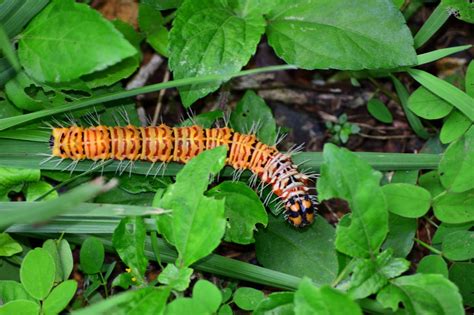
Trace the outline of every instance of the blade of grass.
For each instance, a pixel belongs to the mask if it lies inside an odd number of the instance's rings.
[[[260,73],[296,69],[294,66],[288,65],[280,65],[278,66],[272,66],[242,71],[231,75],[213,75],[175,80],[146,86],[134,89],[106,94],[91,98],[77,101],[50,109],[43,110],[23,115],[0,119],[0,130],[5,130],[12,127],[46,117],[66,112],[70,112],[81,109],[87,108],[99,103],[103,103],[148,93],[155,92],[159,90],[178,87],[195,84],[207,83],[217,81],[226,81],[237,77],[251,75]]]
[[[416,34],[414,38],[414,45],[416,49],[422,46],[441,28],[448,19],[450,15],[447,7],[441,2],[435,9]]]
[[[62,170],[72,162],[66,160],[61,164],[57,166],[57,160],[52,160],[41,164],[46,158],[41,154],[50,154],[50,149],[46,143],[33,142],[17,140],[0,139],[0,167],[30,168],[34,169],[53,170]],[[365,152],[353,152],[378,170],[406,170],[429,169],[436,169],[440,160],[440,155],[434,154],[373,153]],[[309,169],[313,171],[318,171],[323,161],[322,152],[302,152],[293,156],[294,163],[301,164],[301,169]],[[146,175],[151,165],[149,162],[140,161],[136,161],[131,172],[135,174]],[[158,175],[174,176],[183,166],[175,163],[169,163],[164,171],[160,171]],[[81,172],[92,170],[93,164],[92,161],[80,161],[74,169]],[[119,162],[114,160],[112,163],[96,170],[98,173],[105,172],[116,172],[118,168]],[[221,176],[230,176],[233,170],[232,168],[226,167]],[[124,173],[130,172],[127,169]],[[154,175],[153,171],[149,174]]]
[[[430,135],[428,133],[424,128],[420,120],[408,107],[408,99],[409,95],[408,92],[402,83],[394,76],[390,74],[390,78],[391,78],[403,109],[410,125],[413,130],[420,138],[425,139],[429,138]]]
[[[16,36],[31,19],[49,3],[49,0],[25,0],[23,1],[5,1],[1,4],[9,8],[10,11],[1,22],[2,22],[6,32],[10,38]],[[12,8],[12,2],[16,2],[21,5],[13,4],[14,8]],[[4,8],[0,7],[0,11]]]
[[[435,61],[450,55],[453,54],[466,50],[472,47],[472,45],[462,45],[464,46],[459,46],[440,49],[426,53],[421,54],[417,56],[418,64],[419,65],[421,65]]]
[[[9,62],[17,72],[20,71],[21,68],[14,49],[13,50],[13,45],[11,44],[7,34],[5,31],[4,27],[0,24],[0,49]]]
[[[468,117],[472,121],[474,121],[474,99],[459,89],[447,82],[427,72],[421,70],[415,69],[410,69],[406,71],[417,81],[424,87],[429,90],[436,95],[445,100],[455,107]]]
[[[31,223],[40,222],[62,213],[73,210],[79,203],[90,199],[102,192],[109,190],[116,184],[116,181],[112,181],[108,183],[104,183],[103,179],[98,179],[80,186],[62,195],[56,199],[44,202],[32,203],[2,203],[2,214],[0,217],[0,229],[16,223]]]

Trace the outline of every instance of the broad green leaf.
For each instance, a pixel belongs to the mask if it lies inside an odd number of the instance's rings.
[[[415,235],[417,228],[417,224],[416,219],[407,218],[391,213],[389,215],[389,231],[386,239],[382,246],[382,249],[387,249],[389,248],[393,250],[393,257],[406,257],[410,253],[414,243],[413,239]]]
[[[230,116],[230,123],[233,129],[242,133],[248,133],[256,128],[256,135],[259,140],[268,145],[274,145],[275,143],[277,134],[276,129],[276,123],[270,108],[266,105],[265,101],[254,92],[249,89],[238,103],[235,109]]]
[[[37,301],[29,295],[22,285],[22,284],[16,281],[8,280],[0,280],[0,300],[5,304],[11,301],[18,300],[28,300]]]
[[[141,3],[143,3],[153,7],[158,10],[166,10],[178,8],[182,2],[182,0],[142,0]]]
[[[377,256],[375,260],[371,259],[359,259],[355,264],[350,282],[350,286],[348,292],[349,296],[353,299],[361,299],[377,292],[387,284],[389,280],[405,272],[410,266],[410,262],[402,258],[392,258],[392,250],[386,250]]]
[[[53,258],[55,265],[56,273],[55,278],[55,282],[59,282],[64,281],[68,279],[72,271],[73,267],[73,258],[71,250],[69,243],[65,239],[57,240],[49,239],[44,242],[43,247]]]
[[[428,191],[429,191],[431,195],[433,198],[445,191],[445,190],[440,181],[438,172],[437,170],[433,170],[433,171],[428,172],[420,176],[418,181],[420,186],[424,188]]]
[[[115,27],[124,37],[127,41],[135,47],[136,53],[131,56],[124,59],[119,62],[104,69],[103,70],[94,72],[81,77],[81,78],[86,84],[91,89],[103,86],[110,86],[121,80],[130,76],[134,73],[139,66],[141,60],[140,43],[143,38],[142,35],[137,33],[131,25],[120,20],[115,20],[113,23]]]
[[[98,238],[94,237],[88,237],[83,243],[80,250],[80,265],[83,272],[87,274],[94,274],[99,273],[101,269],[104,262],[104,247],[102,243]]]
[[[26,93],[27,89],[30,90],[34,87],[38,93],[42,87],[39,84],[35,82],[22,71],[22,72],[17,73],[17,75],[5,84],[5,92],[11,102],[18,108],[29,111],[35,111],[39,110],[44,109],[44,99],[42,100],[37,94],[35,98],[30,93]]]
[[[225,199],[225,217],[228,219],[226,233],[224,237],[225,241],[243,244],[249,244],[255,242],[253,233],[258,223],[266,226],[268,222],[268,216],[262,203],[255,191],[250,188],[245,184],[241,182],[234,182],[226,181],[208,191],[207,195],[219,199]]]
[[[192,294],[193,299],[203,304],[203,305],[209,313],[214,314],[218,309],[221,303],[222,299],[222,295],[218,288],[212,283],[206,280],[200,280],[196,282],[193,288],[193,296]]]
[[[430,274],[438,274],[442,275],[447,278],[448,278],[448,267],[446,261],[439,255],[430,255],[423,257],[423,258],[418,264],[417,269],[417,273]]]
[[[294,303],[293,305],[294,293],[292,292],[276,292],[270,294],[258,304],[256,308],[252,314],[257,315],[273,314],[278,315],[294,315]]]
[[[40,170],[30,169],[1,168],[0,169],[0,201],[8,201],[7,195],[10,191],[14,191],[19,192],[25,182],[37,182],[40,178]]]
[[[352,300],[344,293],[328,286],[323,286],[319,288],[315,287],[308,278],[304,278],[301,282],[294,296],[295,310],[295,314],[336,314],[340,315],[349,314],[353,315],[362,314],[362,312],[358,304]]]
[[[113,27],[112,23],[108,21],[88,5],[68,0],[64,1],[54,1],[43,10],[30,22],[20,38],[18,52],[20,62],[30,76],[41,82],[67,82],[78,78],[83,75],[104,69],[126,58],[136,54],[136,49],[124,39],[123,35]]]
[[[118,275],[118,276],[113,279],[111,287],[112,286],[113,287],[118,286],[125,290],[129,288],[130,286],[134,284],[135,280],[133,275],[131,273],[125,272]]]
[[[121,220],[114,232],[112,241],[115,249],[124,263],[131,269],[131,273],[136,277],[140,284],[144,282],[144,277],[148,264],[148,260],[145,254],[145,248],[146,228],[143,217],[128,217]]]
[[[387,286],[378,293],[377,299],[384,307],[391,307],[393,311],[396,311],[400,302],[404,304],[406,311],[410,314],[432,314],[461,315],[465,313],[462,304],[462,299],[457,287],[443,276],[436,274],[415,274],[415,275],[399,277],[391,281],[391,284]]]
[[[458,231],[467,231],[474,226],[474,222],[466,222],[468,223],[458,224],[453,224],[441,223],[435,233],[432,239],[432,244],[441,244],[446,236],[451,233]]]
[[[55,283],[58,283],[64,280],[63,270],[62,267],[58,250],[58,246],[57,245],[56,240],[51,239],[44,241],[42,248],[44,249],[50,254],[54,261],[55,267]]]
[[[474,23],[474,3],[471,2],[473,1],[453,0],[442,0],[442,3],[447,7],[449,12],[453,15],[461,20],[462,20],[469,23]]]
[[[54,260],[47,251],[41,248],[37,248],[28,252],[23,261],[21,266],[20,273],[21,282],[26,291],[33,297],[39,300],[43,300],[49,293],[53,286],[55,275],[55,267]]]
[[[310,277],[316,284],[321,285],[330,283],[336,278],[338,267],[336,253],[334,246],[334,241],[335,233],[334,228],[321,218],[317,218],[313,224],[304,230],[294,228],[281,217],[270,216],[268,228],[259,230],[256,236],[256,254],[258,260],[264,267],[301,277],[306,276]]]
[[[451,267],[449,271],[449,279],[456,284],[463,298],[464,304],[474,308],[474,281],[471,280],[474,279],[474,263],[461,263],[455,262]]]
[[[420,87],[411,94],[408,100],[408,108],[413,112],[420,117],[427,119],[438,119],[442,118],[446,116],[453,110],[453,106],[441,98],[437,96],[422,86]]]
[[[390,183],[402,183],[411,184],[415,185],[418,179],[419,171],[420,170],[398,170],[393,173]]]
[[[325,200],[333,198],[340,198],[348,201],[352,213],[350,226],[338,226],[336,232],[336,249],[352,257],[369,257],[378,251],[388,232],[388,214],[386,201],[379,184],[382,174],[372,169],[368,164],[346,149],[338,148],[331,144],[325,144],[323,153],[324,162],[321,168],[321,176],[317,184],[320,200]]]
[[[264,31],[265,21],[259,12],[240,10],[238,1],[203,0],[198,2],[190,0],[185,0],[177,11],[169,37],[169,50],[170,58],[169,63],[175,79],[187,78],[212,74],[219,74],[223,75],[235,73],[241,69],[255,52],[258,43]],[[220,83],[210,83],[208,84],[193,84],[189,86],[179,88],[182,101],[184,106],[188,107],[196,100],[219,88]]]
[[[38,315],[40,312],[40,307],[37,303],[27,300],[19,299],[21,300],[17,300],[9,302],[1,306],[0,307],[0,315],[20,314],[21,315]]]
[[[347,0],[324,0],[298,1],[284,0],[269,13],[268,18],[267,34],[270,44],[279,56],[289,64],[293,64],[305,69],[326,69],[330,68],[350,70],[392,68],[416,64],[416,55],[413,45],[413,39],[402,15],[391,0],[373,0],[358,2]]]
[[[464,136],[451,144],[445,152],[439,166],[439,173],[441,182],[446,189],[452,192],[460,193],[474,188],[474,127],[471,127]]]
[[[55,190],[51,191],[53,189],[52,185],[44,181],[39,181],[37,182],[33,182],[28,184],[26,192],[26,200],[29,201],[36,201],[36,199],[48,192],[52,191],[41,200],[52,200],[57,198],[59,193]]]
[[[163,284],[167,285],[171,288],[178,291],[183,291],[187,289],[190,283],[191,277],[193,273],[193,269],[189,268],[183,268],[179,269],[173,264],[168,264],[163,270],[158,277],[158,281]]]
[[[378,99],[372,99],[368,101],[367,105],[367,109],[370,114],[375,118],[380,121],[384,123],[392,123],[393,121],[393,117],[391,113],[388,109],[386,105]]]
[[[215,121],[220,118],[223,118],[224,114],[222,110],[213,110],[215,111],[211,111],[200,114],[189,118],[180,123],[179,126],[187,126],[198,125],[202,127],[203,128],[212,128],[212,126],[214,126]]]
[[[65,309],[74,296],[77,289],[77,282],[74,280],[68,280],[61,283],[51,291],[51,292],[45,300],[43,304],[42,309],[45,315],[54,314],[58,314]]]
[[[444,122],[439,135],[440,141],[444,144],[449,143],[457,139],[463,135],[469,128],[473,123],[463,114],[459,110],[455,109],[447,116]]]
[[[138,21],[141,31],[145,33],[147,42],[153,47],[153,49],[163,56],[168,57],[168,32],[167,28],[163,25],[164,21],[159,9],[154,5],[151,4],[146,1],[142,1],[139,5],[139,12]]]
[[[254,310],[257,306],[265,297],[263,292],[259,290],[253,288],[247,287],[239,287],[235,292],[233,298],[234,303],[240,308],[244,310],[249,311]]]
[[[222,146],[201,153],[189,161],[177,175],[175,184],[169,186],[159,203],[158,206],[164,209],[172,209],[171,216],[165,215],[158,217],[158,228],[168,242],[175,246],[179,254],[177,266],[186,267],[211,253],[219,244],[225,232],[224,201],[204,196],[203,194],[209,183],[209,176],[214,176],[223,168],[226,156],[226,148]]]
[[[5,233],[0,233],[0,257],[3,256],[11,256],[18,253],[22,252],[22,246],[16,241],[12,238],[11,238],[9,234]]]
[[[464,114],[472,121],[474,120],[474,98],[468,95],[459,89],[447,82],[429,73],[416,69],[408,69],[407,72],[417,81],[423,86],[434,94],[448,102],[459,110]]]
[[[135,290],[131,290],[118,294],[114,295],[109,298],[96,303],[88,307],[77,310],[73,313],[77,315],[108,314],[133,315],[154,314],[159,315],[164,314],[166,303],[170,294],[170,289],[166,287],[147,287]]]
[[[382,187],[382,190],[386,198],[389,211],[398,215],[409,218],[417,218],[426,214],[430,208],[431,202],[431,196],[428,191],[421,187],[410,184],[400,183],[396,183],[394,184],[389,184]]]
[[[445,236],[442,242],[442,249],[443,255],[447,258],[451,260],[459,261],[464,260],[468,260],[474,257],[474,232],[470,231],[456,231]]]
[[[168,315],[193,314],[209,314],[206,309],[204,304],[191,298],[178,297],[166,306],[165,314]]]
[[[21,111],[16,107],[8,100],[3,92],[0,92],[0,119],[5,118],[21,115],[23,111]]]
[[[474,190],[470,190],[462,193],[450,193],[448,192],[439,196],[439,197],[434,200],[433,207],[435,215],[440,221],[447,223],[455,224],[468,222],[474,220]]]

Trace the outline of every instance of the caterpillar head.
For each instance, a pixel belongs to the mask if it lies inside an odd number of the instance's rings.
[[[303,195],[297,195],[290,197],[287,201],[285,205],[286,209],[286,214],[285,216],[288,222],[294,226],[300,228],[311,224],[314,220],[315,213],[316,209],[316,205],[314,201],[313,201],[308,194]]]

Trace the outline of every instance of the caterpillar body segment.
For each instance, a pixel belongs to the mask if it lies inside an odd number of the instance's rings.
[[[271,185],[273,191],[281,200],[285,208],[285,217],[293,225],[297,227],[303,227],[313,222],[317,203],[309,193],[308,182],[308,177],[297,170],[289,155],[279,152],[275,146],[269,146],[259,141],[255,135],[238,133],[229,128],[208,128],[204,129],[196,125],[185,127],[170,127],[163,124],[159,126],[137,127],[130,125],[123,127],[116,127],[98,126],[85,128],[77,126],[54,128],[50,141],[53,156],[63,159],[82,160],[86,159],[95,161],[111,159],[122,161],[127,160],[131,161],[142,160],[152,162],[172,162],[185,163],[202,152],[222,145],[227,147],[227,154],[226,163],[239,171],[248,169],[260,178],[262,182]]]

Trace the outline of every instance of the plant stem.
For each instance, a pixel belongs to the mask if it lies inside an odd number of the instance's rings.
[[[417,243],[426,248],[432,252],[438,255],[442,255],[442,252],[439,250],[426,243],[419,239],[415,238],[413,238]]]

